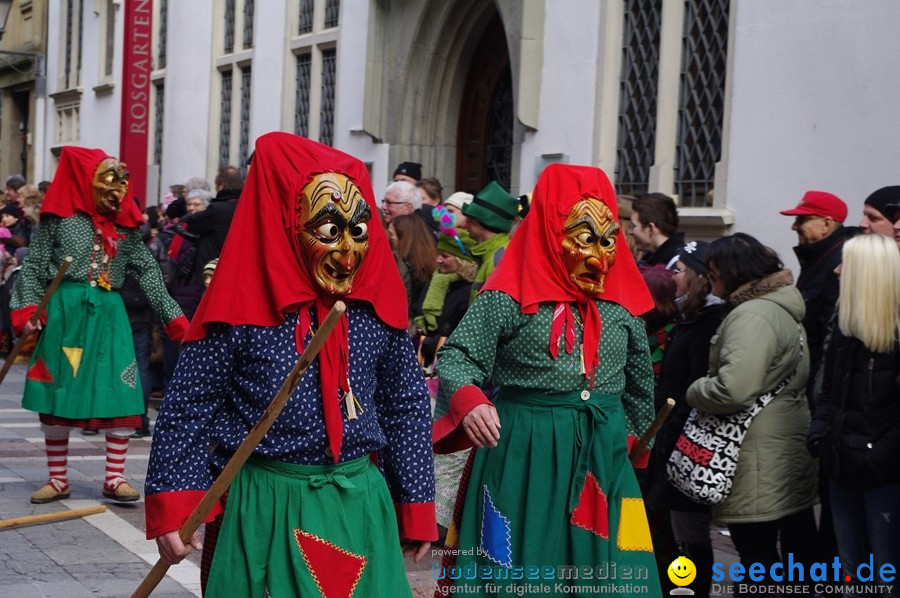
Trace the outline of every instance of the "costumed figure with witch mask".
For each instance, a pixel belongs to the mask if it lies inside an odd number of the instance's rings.
[[[205,596],[333,596],[410,596],[400,541],[408,541],[406,552],[421,558],[436,537],[430,400],[407,331],[407,301],[385,232],[374,216],[377,208],[364,163],[337,150],[288,133],[271,133],[258,138],[253,163],[214,277],[195,315],[158,420],[147,474],[147,537],[157,539],[161,557],[172,565],[200,546],[198,534],[186,546],[177,535],[179,529],[266,408],[327,312],[339,298],[348,308],[282,412],[231,484],[205,590]]]
[[[441,579],[436,596],[455,584],[473,595],[518,596],[524,585],[537,583],[514,576],[515,570],[579,567],[627,566],[650,573],[637,583],[647,586],[644,596],[660,596],[652,545],[641,494],[628,455],[629,449],[653,419],[653,375],[643,322],[637,316],[654,306],[617,222],[615,193],[605,174],[597,168],[556,164],[546,167],[534,190],[531,213],[524,219],[498,267],[462,321],[439,352],[437,369],[440,380],[437,419],[434,425],[435,452],[444,453],[476,447],[464,474],[447,543],[458,549],[456,565],[465,570],[477,565],[481,580]],[[581,586],[570,595],[590,595],[598,579],[566,579],[565,587]],[[499,388],[490,400],[480,390],[489,380]],[[488,586],[483,579],[488,567],[501,582]],[[637,463],[646,466],[647,451]]]
[[[180,339],[189,325],[181,310],[166,292],[159,268],[140,237],[139,227],[144,221],[129,188],[129,175],[124,164],[98,150],[64,146],[53,182],[42,204],[40,225],[36,230],[11,300],[13,328],[28,333],[43,327],[27,371],[22,407],[39,413],[46,444],[51,479],[31,497],[31,503],[44,503],[68,497],[67,461],[69,433],[74,426],[106,430],[107,455],[103,496],[122,502],[139,500],[139,493],[124,480],[124,467],[129,437],[140,426],[144,407],[128,316],[119,291],[127,273],[133,274],[172,338]],[[74,259],[36,326],[29,322],[61,263],[68,255]]]

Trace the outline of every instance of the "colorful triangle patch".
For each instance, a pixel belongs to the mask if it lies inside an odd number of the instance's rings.
[[[39,357],[33,366],[29,370],[26,375],[26,379],[46,383],[54,383],[55,381],[46,364],[43,357]]]
[[[445,547],[450,548],[456,548],[458,544],[459,537],[458,536],[458,530],[457,526],[455,522],[451,521],[448,527],[447,532],[444,543]]]
[[[120,378],[124,384],[128,386],[132,389],[137,389],[137,370],[136,361],[132,361],[126,369],[120,374]]]
[[[356,588],[367,562],[366,557],[351,553],[319,537],[299,529],[293,529],[295,540],[315,582],[323,598],[350,598]]]
[[[577,506],[573,511],[570,520],[573,525],[587,530],[605,539],[609,540],[609,518],[607,498],[595,476],[589,471],[586,476],[584,485],[581,492]]]
[[[62,347],[62,350],[66,356],[73,370],[73,378],[77,377],[79,367],[83,352],[83,348],[73,347]]]
[[[651,537],[643,499],[639,498],[622,498],[620,517],[617,536],[617,544],[620,550],[653,552]]]
[[[506,567],[512,568],[511,541],[511,531],[510,520],[501,513],[494,505],[487,487],[483,486],[483,514],[481,530],[481,547],[487,557]]]

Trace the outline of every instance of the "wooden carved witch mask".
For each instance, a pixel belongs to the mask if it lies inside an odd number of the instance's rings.
[[[335,172],[326,172],[315,175],[303,189],[300,198],[298,233],[299,244],[309,272],[316,284],[329,294],[345,295],[351,292],[354,278],[369,249],[369,235],[368,228],[372,213],[356,183],[346,176]]]
[[[609,208],[600,199],[586,198],[575,203],[565,221],[564,227],[565,233],[562,240],[563,260],[573,283],[583,292],[593,295],[598,295],[604,292],[604,282],[610,267],[616,263],[616,242],[619,226]]]
[[[92,185],[92,195],[99,214],[119,213],[122,209],[122,201],[127,194],[129,183],[129,173],[126,169],[125,164],[112,157],[107,157],[100,162],[94,174]]]

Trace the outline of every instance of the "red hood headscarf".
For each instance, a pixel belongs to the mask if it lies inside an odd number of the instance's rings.
[[[41,214],[53,214],[63,218],[70,217],[79,211],[90,217],[95,227],[101,230],[104,247],[108,254],[115,255],[118,239],[123,237],[115,231],[115,225],[126,228],[136,228],[143,223],[142,214],[134,199],[131,185],[121,203],[122,210],[118,213],[99,214],[93,198],[93,179],[100,162],[109,157],[104,151],[73,146],[64,146],[62,150],[58,167],[41,207]]]
[[[378,224],[377,208],[367,170],[361,161],[335,149],[292,134],[273,132],[258,138],[251,167],[214,275],[193,319],[184,341],[193,341],[205,337],[209,323],[220,322],[235,325],[277,326],[285,321],[285,312],[299,311],[297,334],[298,352],[309,327],[309,309],[315,308],[320,323],[337,299],[364,301],[372,305],[378,318],[393,329],[405,330],[408,326],[406,293],[395,264],[384,228]],[[351,293],[341,296],[329,295],[315,283],[302,256],[297,229],[301,192],[314,176],[326,172],[342,173],[356,183],[372,213],[369,229],[369,249],[355,276]],[[343,429],[338,390],[348,391],[348,327],[345,315],[326,342],[319,356],[324,419],[334,461],[338,463]]]
[[[575,203],[590,197],[601,200],[619,221],[615,193],[605,173],[598,168],[551,163],[542,173],[534,190],[530,212],[517,229],[500,262],[482,290],[497,290],[508,294],[519,303],[523,314],[536,314],[540,303],[551,302],[556,304],[551,330],[550,351],[554,358],[558,355],[558,342],[566,323],[566,350],[571,353],[574,340],[574,330],[569,303],[575,302],[584,323],[583,355],[591,358],[585,362],[585,375],[593,387],[594,370],[599,363],[598,347],[603,325],[594,299],[616,302],[636,317],[654,307],[653,301],[628,248],[624,232],[620,229],[616,239],[616,261],[606,275],[603,294],[589,295],[580,290],[571,279],[563,258],[564,223]]]

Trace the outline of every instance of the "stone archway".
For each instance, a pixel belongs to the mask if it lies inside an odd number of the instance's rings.
[[[477,191],[493,178],[503,179],[507,186],[516,175],[515,144],[521,142],[523,127],[514,116],[513,107],[517,62],[515,39],[522,33],[517,28],[521,19],[518,1],[488,0],[430,0],[416,9],[408,5],[405,18],[387,21],[388,46],[395,44],[386,82],[385,140],[390,144],[390,164],[411,160],[422,163],[424,176],[436,175],[444,184],[445,193],[460,190]],[[488,114],[478,114],[477,104],[485,104],[489,110],[493,96],[506,99],[495,106],[509,111],[509,118],[493,118]],[[489,63],[485,53],[495,56],[493,75],[479,82],[476,74]],[[459,148],[462,138],[469,148],[477,136],[481,145],[474,158],[461,153]],[[479,164],[476,175],[472,167],[461,168],[464,161]],[[406,28],[411,21],[417,23],[411,36]],[[505,127],[491,126],[502,121]],[[461,129],[469,132],[461,136]]]

